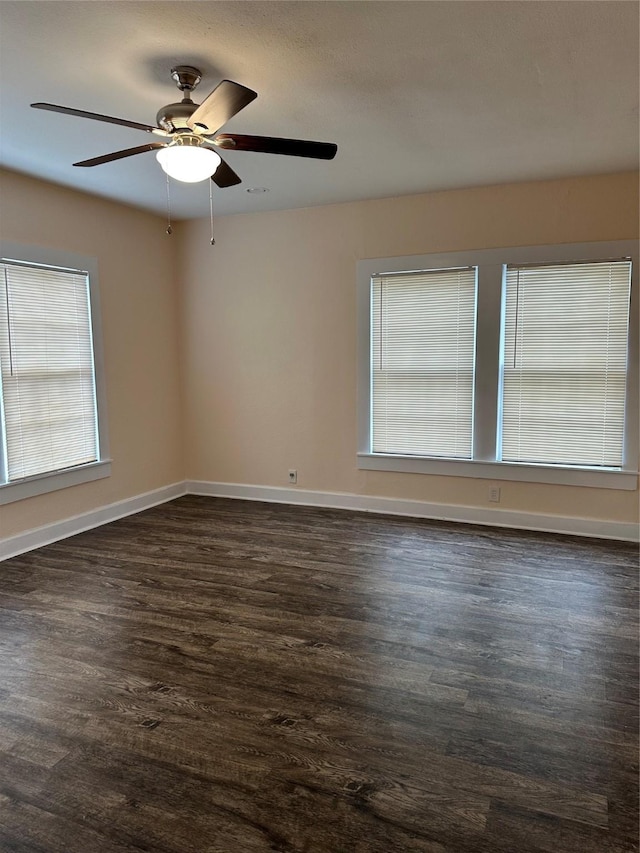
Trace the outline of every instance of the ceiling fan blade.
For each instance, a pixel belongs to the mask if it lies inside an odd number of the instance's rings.
[[[51,111],[115,124],[164,136],[170,135],[160,128],[140,123],[118,118],[58,105],[38,102],[30,105],[34,108]]]
[[[229,165],[223,160],[222,160],[215,172],[211,178],[219,188],[224,188],[239,184],[241,183],[241,179]]]
[[[188,126],[193,130],[196,126],[203,129],[210,135],[214,133],[235,115],[257,97],[256,92],[232,81],[223,80],[207,97],[203,102],[193,113],[187,121]]]
[[[335,157],[337,150],[337,144],[293,139],[231,134],[219,134],[213,142],[221,148],[229,150],[240,150],[330,160]]]
[[[166,147],[164,143],[148,143],[148,144],[111,153],[75,163],[72,165],[83,167],[89,167],[98,165],[135,155],[149,151]]]

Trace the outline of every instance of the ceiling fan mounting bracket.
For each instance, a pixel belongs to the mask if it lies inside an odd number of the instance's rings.
[[[182,91],[192,92],[200,82],[202,78],[200,70],[194,67],[186,65],[178,65],[171,69],[171,76],[178,88]]]

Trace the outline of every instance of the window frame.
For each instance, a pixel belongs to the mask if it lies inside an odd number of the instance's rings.
[[[638,483],[638,378],[638,334],[639,318],[638,271],[638,241],[626,240],[545,246],[511,247],[360,260],[357,265],[357,307],[358,329],[357,360],[357,409],[358,431],[357,469],[411,473],[634,490]],[[630,257],[632,264],[623,464],[621,469],[506,462],[497,459],[499,427],[501,330],[504,301],[504,272],[507,264],[542,264],[615,259]],[[374,453],[371,448],[371,327],[370,320],[371,280],[374,275],[453,267],[468,266],[477,267],[476,346],[473,427],[473,459],[467,460]]]
[[[7,483],[4,428],[4,413],[0,411],[0,491],[0,506],[19,500],[108,477],[111,473],[107,418],[106,391],[97,262],[95,258],[64,250],[0,241],[0,258],[1,262],[29,264],[86,272],[88,277],[91,329],[96,397],[97,424],[99,460],[69,468],[35,475]],[[0,388],[0,409],[2,406],[2,397]]]

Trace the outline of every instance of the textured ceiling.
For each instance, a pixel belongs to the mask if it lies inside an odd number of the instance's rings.
[[[203,80],[193,99],[200,101],[224,77],[256,89],[260,97],[225,125],[224,131],[322,140],[338,143],[337,159],[327,162],[242,152],[227,153],[227,160],[243,179],[241,186],[214,191],[214,206],[218,214],[280,209],[498,183],[632,169],[638,167],[638,2],[563,2],[271,2],[116,2],[12,2],[1,0],[0,5],[0,162],[8,168],[162,213],[167,200],[164,176],[151,153],[89,169],[72,168],[74,161],[145,143],[150,137],[136,130],[30,109],[31,101],[45,101],[154,124],[158,108],[179,98],[168,72],[174,64],[192,64],[203,70]],[[208,183],[186,186],[172,183],[172,207],[177,218],[208,213]],[[269,187],[266,194],[246,194],[249,187]]]

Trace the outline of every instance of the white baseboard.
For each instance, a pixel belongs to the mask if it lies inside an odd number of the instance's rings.
[[[353,510],[367,512],[398,515],[448,521],[611,539],[638,541],[640,532],[639,526],[629,523],[565,516],[521,512],[510,510],[453,505],[446,505],[419,501],[344,493],[312,491],[290,488],[197,481],[186,481],[186,493],[200,495]]]
[[[292,488],[198,481],[188,481],[174,484],[127,499],[54,523],[37,528],[0,540],[0,561],[15,556],[188,494],[351,510],[528,530],[631,541],[639,541],[639,526],[629,523],[606,521],[574,517],[526,513],[501,509],[439,504],[420,501],[342,493],[314,491]]]
[[[123,517],[134,514],[174,499],[185,494],[185,482],[180,482],[120,501],[41,527],[31,529],[17,535],[0,540],[0,561],[9,558],[116,520]]]

